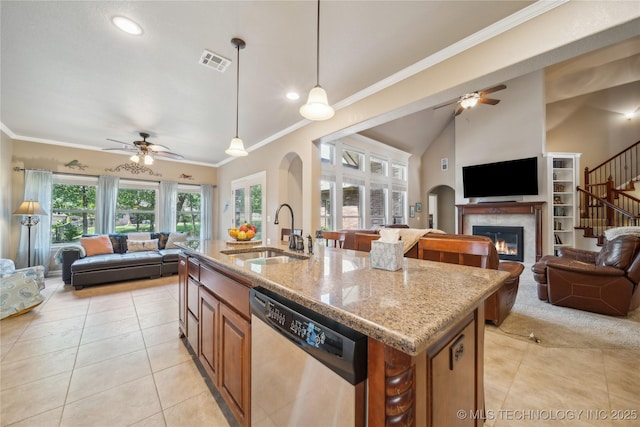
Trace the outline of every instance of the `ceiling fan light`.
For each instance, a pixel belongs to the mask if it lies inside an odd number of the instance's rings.
[[[479,99],[475,96],[468,96],[470,97],[466,97],[461,100],[460,104],[463,108],[468,109],[473,107],[477,104],[478,100]]]
[[[137,163],[139,163],[140,159],[141,158],[137,155],[139,154],[133,154],[130,158],[131,161]]]
[[[335,113],[332,107],[328,104],[328,100],[326,92],[321,86],[317,85],[310,91],[307,102],[299,110],[301,115],[305,118],[316,121],[326,120],[332,118]]]
[[[245,150],[243,142],[240,138],[236,136],[231,140],[229,148],[224,152],[228,155],[236,157],[240,157],[247,156],[248,152]]]
[[[154,161],[153,157],[151,155],[147,154],[145,154],[143,158],[144,160],[144,164],[147,165],[152,165]]]

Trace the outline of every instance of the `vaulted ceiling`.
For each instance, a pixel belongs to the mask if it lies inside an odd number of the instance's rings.
[[[305,123],[298,111],[316,80],[316,1],[172,1],[168,2],[110,1],[58,1],[34,2],[0,1],[1,35],[1,123],[4,130],[18,139],[100,150],[120,147],[106,138],[129,142],[137,140],[139,131],[150,133],[149,141],[167,146],[172,151],[182,154],[187,162],[218,166],[229,158],[224,152],[235,133],[236,109],[236,52],[230,41],[234,36],[244,39],[248,47],[240,52],[239,134],[248,149]],[[395,74],[471,36],[478,37],[490,26],[499,29],[515,17],[530,16],[534,1],[323,1],[321,5],[320,40],[320,84],[327,90],[330,104],[340,108],[394,81]],[[451,110],[424,111],[433,125],[417,127],[389,123],[371,132],[391,136],[408,145],[397,147],[414,152],[413,140],[423,141],[451,117]],[[224,74],[199,64],[199,59],[205,48],[233,61]],[[142,26],[143,34],[135,37],[121,32],[110,22],[113,16],[127,16]],[[300,99],[291,102],[284,95],[291,90],[300,93]],[[425,117],[408,117],[404,119],[424,124]],[[397,139],[400,128],[406,134]]]

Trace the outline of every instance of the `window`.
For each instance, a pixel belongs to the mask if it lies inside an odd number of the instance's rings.
[[[391,166],[392,173],[392,177],[395,179],[405,181],[407,180],[407,167],[403,165],[392,163],[392,168]]]
[[[407,223],[405,215],[406,209],[406,191],[402,190],[392,190],[392,224],[405,224]]]
[[[342,190],[342,228],[354,228],[358,229],[363,228],[362,207],[362,192],[364,187],[357,184],[343,183]]]
[[[84,234],[95,234],[96,199],[98,178],[76,175],[53,174],[51,243],[61,243],[77,241]],[[157,206],[159,183],[150,181],[125,180],[121,179],[119,186],[116,213],[115,232],[119,233],[156,231]],[[176,231],[185,232],[191,237],[198,237],[200,232],[201,212],[200,185],[179,184],[177,191],[176,218]]]
[[[322,156],[320,190],[320,216],[321,228],[329,230],[369,228],[387,224],[407,222],[407,166],[410,154],[394,149],[362,135],[351,135],[328,143],[320,143],[320,149]],[[334,153],[338,153],[338,161],[330,162]]]
[[[369,212],[371,224],[373,226],[380,226],[386,224],[387,189],[382,185],[372,184],[369,194],[370,194],[370,198],[369,202],[370,212]]]
[[[58,243],[78,241],[83,234],[90,234],[94,233],[96,205],[96,194],[97,180],[84,177],[79,180],[73,177],[54,176],[54,182],[52,190],[51,235],[51,243]],[[83,183],[77,181],[84,181]]]
[[[332,201],[335,197],[335,183],[327,180],[322,180],[320,184],[321,186],[321,200],[320,207],[321,211],[320,215],[321,219],[321,228],[324,230],[333,230],[333,206]]]
[[[343,167],[358,170],[362,170],[363,161],[364,155],[356,151],[348,149],[343,149],[342,163]]]
[[[262,239],[263,214],[264,210],[265,197],[263,189],[265,188],[266,176],[266,172],[261,172],[250,176],[236,180],[232,182],[232,189],[234,204],[233,227],[238,227],[248,222],[257,228],[255,240]]]
[[[177,194],[176,219],[177,218],[176,231],[186,233],[191,237],[198,237],[200,232],[200,216],[201,198],[198,186],[179,186]]]
[[[333,145],[329,144],[321,144],[321,159],[322,163],[333,164],[334,162],[334,156],[335,148]]]
[[[116,232],[120,233],[137,232],[151,232],[155,231],[155,216],[157,189],[152,189],[130,188],[121,188],[125,185],[129,185],[135,186],[137,184],[126,184],[121,181],[121,187],[118,191],[116,214]]]
[[[373,174],[383,176],[387,176],[387,166],[388,164],[386,160],[381,159],[373,157],[371,157],[370,162],[370,170],[371,174]]]

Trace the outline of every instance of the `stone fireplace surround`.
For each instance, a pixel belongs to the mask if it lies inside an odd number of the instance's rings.
[[[472,225],[519,226],[524,227],[524,263],[536,263],[542,256],[542,206],[547,202],[499,202],[495,203],[457,204],[458,214],[458,234],[472,234]]]

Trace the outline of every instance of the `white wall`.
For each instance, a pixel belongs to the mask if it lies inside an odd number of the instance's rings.
[[[0,131],[0,258],[11,258],[10,253],[10,240],[12,221],[12,192],[11,177],[12,175],[11,164],[13,148],[11,140],[4,132]]]

